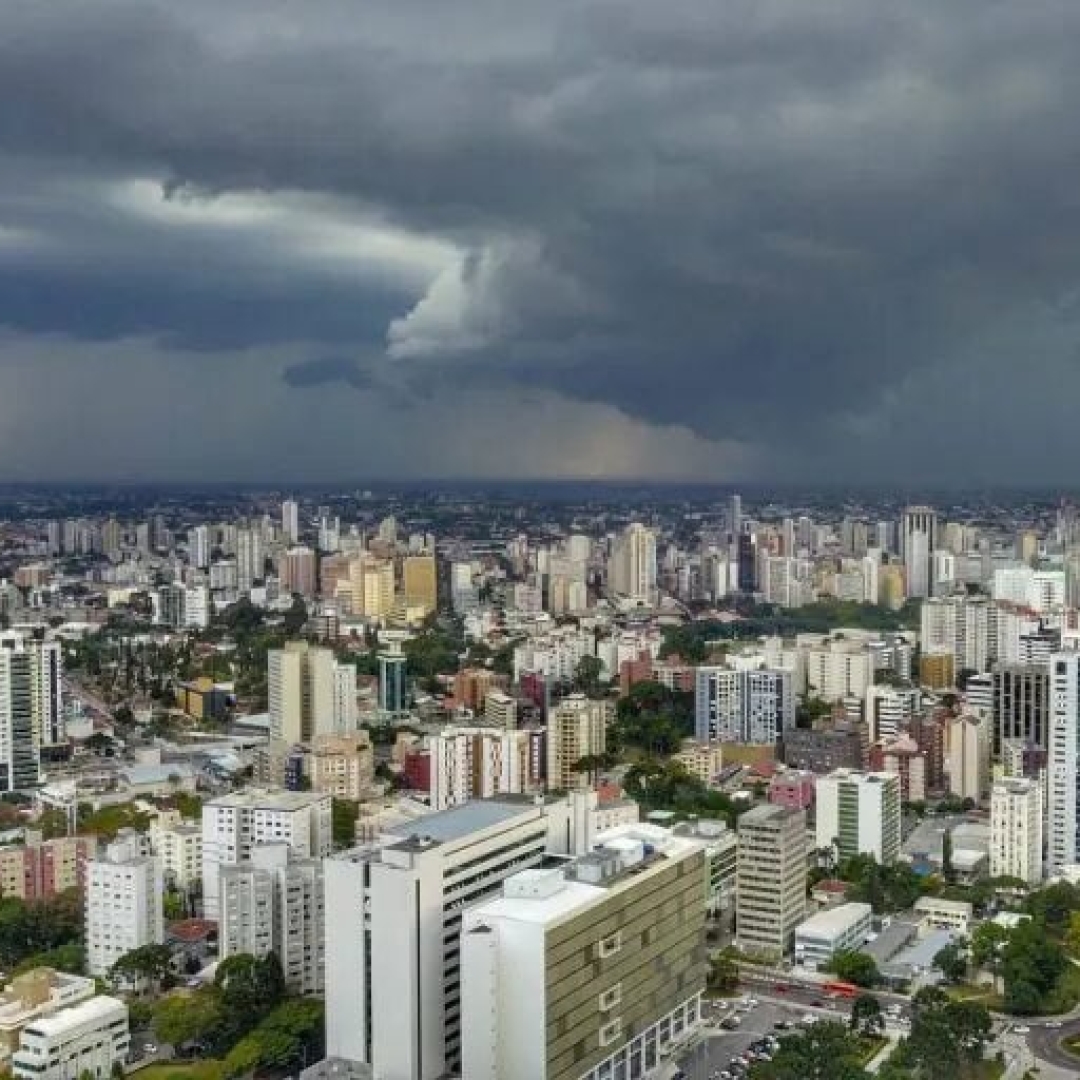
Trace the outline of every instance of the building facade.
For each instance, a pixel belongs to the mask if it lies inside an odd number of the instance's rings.
[[[901,851],[901,788],[899,775],[884,773],[858,773],[845,770],[838,771],[818,779],[816,787],[816,846],[820,849],[833,848],[839,860],[862,854],[871,855],[879,862],[886,865],[895,862]]]

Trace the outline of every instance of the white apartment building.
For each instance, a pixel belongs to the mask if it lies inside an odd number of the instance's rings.
[[[32,655],[22,647],[20,639],[11,635],[4,635],[0,640],[0,793],[22,790],[35,786],[40,781],[40,745],[34,735],[33,687],[34,681],[34,667]]]
[[[271,739],[288,744],[307,742],[319,735],[352,733],[357,728],[356,670],[353,665],[338,663],[331,649],[311,645],[304,641],[287,642],[284,648],[271,650],[268,655],[268,695]]]
[[[523,794],[541,791],[546,767],[545,732],[541,729],[510,730],[474,727],[450,727],[425,738],[425,745],[430,757],[430,803],[433,810],[442,810],[476,799],[512,794]]]
[[[972,799],[976,804],[982,801],[988,788],[990,777],[992,734],[989,718],[967,714],[950,719],[948,726],[948,746],[947,761],[949,792],[961,799]]]
[[[955,671],[966,669],[978,672],[986,671],[994,654],[991,627],[991,604],[985,597],[952,596],[924,600],[921,609],[920,645],[924,655],[945,654],[953,656]]]
[[[834,847],[840,860],[862,854],[873,855],[881,864],[891,864],[899,857],[901,842],[901,793],[900,776],[888,773],[865,773],[839,769],[817,780],[815,792],[816,816],[816,846],[820,849]]]
[[[250,862],[221,868],[219,880],[219,954],[221,959],[243,953],[264,957],[273,951],[281,963],[286,985],[291,992],[302,995],[321,994],[324,988],[324,937],[325,933],[322,860],[292,857],[286,844],[266,844],[252,849]]]
[[[740,815],[737,825],[736,922],[737,943],[741,952],[777,959],[791,950],[795,929],[806,917],[807,836],[805,812],[763,803]]]
[[[199,881],[202,873],[202,828],[194,823],[178,822],[161,828],[151,827],[149,837],[152,854],[157,858],[161,866],[165,880],[182,890],[190,888]]]
[[[607,744],[607,730],[615,715],[615,702],[610,699],[590,699],[581,694],[574,694],[562,700],[550,714],[547,727],[547,785],[549,789],[566,791],[578,787],[589,787],[589,777],[586,772],[576,771],[574,767],[583,758],[604,754]]]
[[[1066,599],[1066,575],[1064,570],[1036,570],[1029,566],[1019,564],[1014,566],[1000,567],[994,571],[992,593],[994,599],[1009,602],[1042,614],[1064,608]]]
[[[1018,778],[1008,778],[995,783],[991,791],[990,838],[990,877],[1009,876],[1036,886],[1043,880],[1043,789],[1036,781]]]
[[[563,1078],[640,1080],[655,1073],[669,1047],[697,1027],[706,972],[703,911],[699,900],[704,876],[701,848],[692,840],[670,836],[651,849],[634,840],[595,851],[562,869],[528,869],[506,880],[502,894],[466,911],[462,937],[463,1075],[473,1080],[559,1080]]]
[[[249,860],[253,849],[262,843],[286,843],[298,858],[318,858],[327,856],[332,848],[331,796],[322,793],[249,789],[224,796],[204,804],[202,812],[202,877],[205,915],[209,920],[218,918],[219,867],[239,864]]]
[[[899,734],[901,727],[911,720],[918,710],[920,703],[920,695],[918,689],[906,687],[896,687],[882,684],[868,686],[865,699],[864,715],[869,728],[871,742],[879,741],[886,738],[894,738]]]
[[[1080,652],[1059,652],[1052,657],[1049,668],[1048,776],[1047,810],[1048,833],[1046,837],[1047,872],[1051,873],[1066,865],[1080,862],[1080,721]]]
[[[19,1080],[79,1080],[87,1076],[100,1080],[111,1076],[114,1065],[126,1063],[129,1049],[129,1020],[127,1004],[116,998],[101,995],[35,1020],[22,1031],[19,1048],[12,1060],[13,1074]]]
[[[806,679],[805,693],[831,703],[850,697],[864,697],[874,681],[874,658],[865,641],[832,638],[824,641],[819,645],[805,650]]]
[[[541,865],[548,852],[575,854],[574,820],[568,801],[540,802],[489,800],[470,803],[388,829],[377,843],[329,859],[325,862],[327,1055],[370,1064],[382,1080],[435,1080],[460,1069],[462,1041],[460,934],[464,909],[499,892],[504,879],[519,871]]]
[[[795,722],[795,704],[791,671],[753,667],[701,666],[697,669],[695,687],[695,738],[700,742],[714,741],[759,744],[775,743]]]
[[[609,592],[613,595],[640,604],[653,604],[656,599],[657,564],[655,534],[643,525],[636,522],[630,524],[614,541],[608,571]]]
[[[133,855],[128,845],[113,843],[107,848],[103,857],[87,862],[85,909],[85,938],[88,974],[104,978],[119,959],[136,948],[164,941],[164,930],[162,904],[163,880],[160,863],[151,856]]]
[[[844,903],[817,913],[801,923],[795,930],[794,943],[795,963],[812,970],[825,968],[836,952],[848,950],[857,950],[869,940],[872,932],[872,906],[865,903]]]
[[[17,1052],[22,1031],[35,1020],[53,1014],[59,1010],[92,998],[96,992],[95,981],[87,977],[58,971],[45,967],[38,967],[12,977],[9,984],[0,995],[0,1065],[9,1069],[12,1057]]]

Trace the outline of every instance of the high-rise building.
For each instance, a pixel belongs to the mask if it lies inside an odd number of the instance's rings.
[[[605,753],[607,745],[607,730],[615,716],[615,703],[610,699],[591,699],[582,694],[573,694],[561,701],[548,717],[547,732],[547,784],[550,790],[566,790],[589,785],[589,773],[575,768],[582,759],[599,757]]]
[[[926,506],[912,506],[905,509],[902,516],[900,531],[901,552],[906,572],[908,597],[927,597],[932,594],[933,578],[933,553],[938,547],[938,523],[936,511]]]
[[[324,987],[324,913],[322,860],[294,857],[285,843],[270,843],[254,847],[249,861],[221,869],[219,880],[219,954],[221,959],[238,954],[248,954],[263,958],[273,952],[281,964],[286,986],[290,992],[301,995],[322,994]]]
[[[833,847],[839,860],[862,854],[872,855],[881,864],[891,864],[899,857],[901,842],[901,788],[899,775],[883,773],[859,773],[846,770],[839,770],[818,779],[815,792],[816,808],[816,846],[821,849]]]
[[[1047,819],[1048,825],[1046,840],[1048,874],[1056,871],[1063,866],[1080,862],[1080,652],[1059,652],[1051,658],[1049,673],[1049,711]]]
[[[1007,741],[1019,741],[1026,744],[1033,743],[1044,749],[1048,748],[1048,733],[1050,682],[1049,669],[1044,665],[996,664],[992,672],[993,748],[995,755],[1000,755],[1003,743]]]
[[[462,937],[462,1075],[474,1080],[579,1080],[596,1080],[617,1076],[632,1080],[654,1075],[667,1051],[697,1027],[707,967],[704,936],[705,859],[700,842],[671,835],[648,846],[627,840],[612,848],[602,847],[563,868],[526,870],[505,880],[503,894],[466,911]]]
[[[287,544],[294,545],[298,542],[300,533],[299,526],[299,506],[295,500],[290,499],[284,501],[281,508],[282,524],[282,532]]]
[[[326,908],[326,1038],[328,1056],[374,1065],[375,1074],[393,1080],[431,1080],[460,1073],[462,1044],[462,996],[460,934],[465,910],[500,891],[504,879],[519,871],[540,866],[549,851],[573,855],[571,811],[566,800],[543,803],[484,799],[388,829],[377,843],[328,859],[324,865]]]
[[[211,554],[210,531],[206,525],[199,525],[188,532],[188,555],[190,565],[197,569],[205,569],[209,567]]]
[[[653,604],[656,600],[656,584],[657,574],[655,533],[640,523],[633,522],[615,540],[609,565],[609,587],[613,594],[639,604]]]
[[[387,713],[400,713],[406,710],[408,699],[408,691],[406,675],[406,658],[398,640],[390,638],[378,654],[379,673],[378,700],[380,710]]]
[[[427,616],[437,610],[437,586],[436,563],[434,554],[407,555],[403,560],[402,575],[403,573],[402,588],[404,600],[407,607],[421,608]]]
[[[161,944],[164,939],[162,902],[163,882],[161,866],[154,857],[138,853],[139,849],[122,839],[109,845],[103,857],[88,862],[85,904],[86,973],[98,978],[106,977],[115,963],[132,950],[151,944]]]
[[[949,793],[961,799],[969,799],[978,804],[985,795],[990,778],[991,742],[990,724],[988,720],[978,716],[968,714],[952,718],[949,722],[948,753]]]
[[[697,669],[695,692],[695,738],[704,742],[715,740],[763,745],[775,743],[795,724],[795,700],[792,683],[792,673],[787,670],[760,668],[735,668],[715,666],[702,666]]]
[[[261,533],[255,528],[246,528],[237,530],[236,546],[237,589],[242,592],[250,592],[255,582],[264,580],[265,574],[265,557]]]
[[[61,643],[46,637],[44,631],[36,630],[28,634],[15,631],[0,632],[0,651],[8,650],[29,655],[30,675],[30,702],[33,737],[37,746],[50,746],[65,743],[62,652]],[[0,715],[3,715],[3,706],[0,702]]]
[[[991,791],[990,834],[990,875],[995,878],[1005,876],[1017,878],[1031,885],[1038,885],[1042,879],[1043,853],[1043,790],[1037,782],[1028,779],[1010,778],[995,783]]]
[[[34,724],[35,671],[34,658],[18,635],[6,634],[0,636],[0,792],[11,792],[29,789],[37,785],[40,779],[40,742],[35,736]]]
[[[297,594],[305,598],[311,598],[316,595],[318,579],[317,570],[317,556],[314,550],[306,546],[297,545],[291,547],[281,555],[278,568],[282,591],[288,594]]]
[[[182,821],[174,821],[162,826],[152,825],[149,833],[151,850],[161,865],[165,881],[181,890],[189,890],[199,882],[202,872],[202,831],[199,825]]]
[[[253,848],[265,843],[286,843],[297,858],[321,858],[330,854],[332,843],[331,796],[321,793],[247,789],[206,802],[202,809],[202,876],[205,917],[216,920],[218,912],[220,868],[249,861]]]
[[[97,852],[97,842],[95,837],[59,837],[45,841],[28,840],[25,844],[0,846],[0,896],[32,901],[47,899],[67,890],[85,888],[87,864]]]
[[[347,734],[356,730],[357,722],[356,699],[356,670],[353,665],[338,663],[331,649],[311,645],[304,641],[294,641],[268,652],[268,697],[271,739],[289,744],[308,742],[317,735]]]
[[[311,761],[311,782],[314,791],[329,794],[336,799],[358,801],[369,797],[374,789],[374,753],[368,731],[360,731],[352,734],[316,736],[313,742]]]
[[[545,767],[545,732],[541,729],[508,730],[477,727],[449,727],[425,738],[425,746],[430,756],[430,805],[435,810],[441,810],[476,799],[515,794],[527,794],[543,790]]]
[[[737,822],[736,921],[737,944],[741,952],[774,960],[790,951],[796,928],[806,917],[807,836],[805,812],[771,804],[761,804],[741,815]]]

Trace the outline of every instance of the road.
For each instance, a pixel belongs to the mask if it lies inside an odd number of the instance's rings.
[[[1045,1022],[1031,1022],[1030,1031],[1026,1036],[1026,1044],[1032,1054],[1039,1059],[1067,1071],[1069,1075],[1076,1076],[1080,1071],[1080,1059],[1062,1049],[1061,1044],[1062,1040],[1071,1036],[1080,1036],[1080,1019],[1059,1022],[1061,1027],[1047,1027]],[[1015,1025],[1012,1030],[1015,1034]]]

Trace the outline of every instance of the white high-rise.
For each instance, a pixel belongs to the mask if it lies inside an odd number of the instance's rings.
[[[923,506],[912,506],[905,509],[902,516],[900,533],[901,551],[906,573],[906,592],[909,597],[927,597],[931,595],[933,580],[933,554],[937,547],[938,520],[936,512],[931,508]]]
[[[1031,885],[1036,885],[1042,881],[1043,851],[1043,790],[1034,779],[1008,778],[995,783],[991,791],[990,836],[990,877],[1007,876],[1017,878]]]
[[[268,657],[268,693],[271,739],[290,744],[308,742],[318,735],[351,733],[357,728],[356,669],[353,665],[338,663],[331,649],[312,646],[304,641],[289,642],[281,649],[270,650]]]
[[[332,847],[332,798],[328,795],[308,792],[268,791],[250,789],[217,798],[203,805],[202,815],[202,877],[204,897],[204,915],[215,920],[218,914],[220,868],[250,861],[253,849],[261,844],[285,843],[297,858],[318,858],[328,856]]]
[[[40,745],[34,730],[34,692],[35,672],[33,658],[18,635],[0,634],[0,792],[23,790],[35,786],[40,780]]]
[[[816,818],[816,846],[821,849],[834,847],[840,860],[866,853],[884,865],[894,863],[900,853],[902,833],[900,776],[892,773],[860,773],[845,769],[839,769],[818,779],[815,788]]]
[[[290,499],[284,501],[281,508],[282,518],[282,532],[287,544],[294,545],[299,541],[299,506],[295,500]]]
[[[657,570],[655,533],[640,523],[633,522],[615,540],[609,565],[609,588],[614,595],[625,598],[636,603],[651,604],[656,601],[656,584]]]
[[[460,935],[465,909],[499,892],[507,876],[543,863],[547,852],[574,854],[572,816],[566,800],[544,803],[488,800],[472,802],[389,830],[378,843],[327,859],[324,867],[326,907],[326,1038],[328,1056],[370,1064],[382,1080],[431,1080],[460,1073],[462,1041],[462,989],[460,969]]]
[[[695,737],[704,742],[715,740],[763,745],[776,742],[795,722],[795,706],[791,672],[787,670],[772,670],[764,668],[740,669],[715,666],[705,666],[697,668],[695,690]]]
[[[162,902],[163,878],[160,863],[154,857],[137,854],[137,848],[119,840],[110,845],[103,857],[88,861],[86,872],[85,929],[87,973],[95,977],[105,977],[120,958],[135,949],[150,944],[161,944],[164,939]]]
[[[545,732],[541,729],[508,730],[477,727],[451,727],[426,737],[425,745],[430,757],[430,804],[433,810],[441,810],[477,799],[513,794],[525,794],[542,790],[545,770]]]
[[[206,569],[210,564],[211,548],[209,528],[205,525],[199,525],[189,531],[188,536],[188,553],[190,565],[197,569]]]
[[[255,528],[245,528],[237,531],[236,542],[237,587],[240,592],[250,592],[255,581],[262,581],[265,576],[265,555],[261,533]]]
[[[292,857],[288,845],[271,843],[255,847],[248,862],[221,868],[219,883],[219,958],[246,953],[262,958],[273,952],[281,964],[286,986],[294,994],[322,994],[324,986],[324,913],[322,860]]]
[[[1059,652],[1052,656],[1050,664],[1048,779],[1048,798],[1047,871],[1052,872],[1065,865],[1080,862],[1080,740],[1080,652]]]

